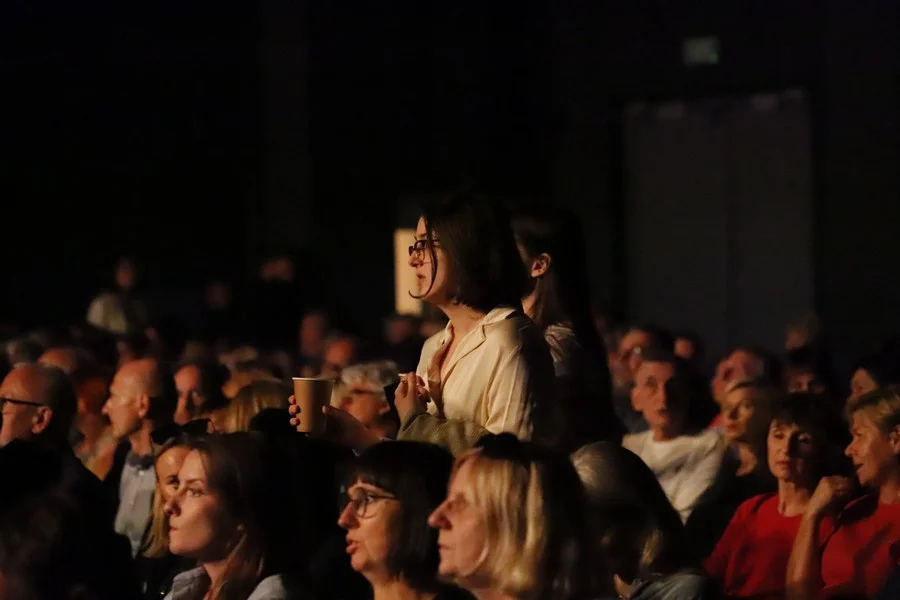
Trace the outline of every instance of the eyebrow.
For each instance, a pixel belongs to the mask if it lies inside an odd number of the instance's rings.
[[[205,485],[206,481],[200,478],[191,478],[193,479],[188,479],[183,482],[186,484],[197,483],[197,482],[201,483]]]

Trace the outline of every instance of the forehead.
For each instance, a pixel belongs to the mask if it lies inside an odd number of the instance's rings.
[[[40,387],[39,382],[32,372],[26,367],[19,367],[10,372],[0,385],[0,396],[7,398],[19,400],[35,400],[40,394]]]
[[[367,491],[375,493],[382,492],[386,492],[383,489],[371,483],[365,481],[358,477],[357,477],[353,484],[350,485],[347,492],[359,490],[362,491]]]
[[[199,381],[200,377],[200,371],[198,367],[194,365],[188,365],[178,370],[175,376],[177,382],[187,383],[194,381]]]
[[[156,462],[155,468],[160,472],[175,473],[179,471],[191,449],[181,446],[177,446],[170,448],[160,455]]]
[[[415,236],[423,238],[426,237],[427,233],[426,223],[424,217],[420,217],[417,224]]]
[[[877,424],[865,410],[856,410],[851,415],[851,423],[853,427],[865,429],[878,429]]]
[[[793,422],[788,422],[776,419],[771,422],[770,430],[775,431],[780,431],[784,433],[794,433],[794,432],[811,434],[812,432],[806,427]]]
[[[742,402],[746,400],[755,401],[755,394],[753,388],[747,387],[734,389],[726,393],[726,401],[734,403]]]
[[[650,340],[650,336],[645,332],[638,330],[630,330],[621,338],[620,346],[625,347],[631,347],[648,344]]]
[[[673,366],[667,363],[657,362],[653,362],[643,361],[636,372],[643,377],[655,377],[659,379],[668,379],[673,375],[674,371]]]
[[[197,450],[191,450],[186,456],[179,472],[182,479],[195,479],[206,480],[206,472],[202,454]]]

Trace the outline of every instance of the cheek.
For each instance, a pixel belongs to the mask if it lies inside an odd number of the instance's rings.
[[[386,561],[391,549],[391,542],[389,520],[388,516],[380,516],[369,519],[365,519],[361,520],[360,530],[359,534],[364,543],[368,558],[374,562],[381,563]]]

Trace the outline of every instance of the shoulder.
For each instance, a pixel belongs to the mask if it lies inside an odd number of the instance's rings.
[[[638,453],[639,449],[644,446],[651,433],[649,430],[643,432],[628,434],[624,436],[621,444],[624,448],[636,453]]]
[[[485,342],[502,353],[538,350],[545,353],[549,356],[549,351],[543,333],[538,326],[520,311],[512,310],[506,316],[484,324],[484,330]]]
[[[724,455],[725,449],[724,439],[718,431],[710,429],[706,429],[691,437],[691,443],[698,452],[704,456],[712,454],[720,454]]]
[[[643,584],[630,596],[634,600],[710,600],[717,597],[714,584],[710,578],[704,574],[692,571],[687,571],[666,576]]]
[[[750,498],[744,501],[738,508],[735,514],[735,518],[747,518],[760,512],[762,508],[773,502],[777,502],[777,493],[765,493]]]
[[[277,574],[266,577],[259,582],[253,592],[248,596],[247,600],[296,600],[300,598],[300,594],[289,592],[282,576]]]

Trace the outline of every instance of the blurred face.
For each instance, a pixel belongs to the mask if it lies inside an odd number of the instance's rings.
[[[482,561],[482,556],[486,542],[484,517],[475,502],[474,493],[474,483],[471,473],[471,461],[467,461],[460,466],[450,481],[447,499],[429,516],[429,525],[439,530],[438,540],[440,556],[439,575],[459,581],[464,580],[470,582],[471,587],[479,587],[475,583],[479,578],[477,571]]]
[[[413,268],[416,275],[416,289],[411,290],[413,295],[433,304],[449,302],[453,295],[447,265],[440,247],[440,240],[435,238],[432,242],[435,255],[437,258],[436,273],[432,276],[433,258],[427,240],[427,231],[424,218],[420,218],[417,227],[411,253],[409,259],[409,265]]]
[[[695,357],[696,350],[692,341],[687,338],[677,338],[675,342],[674,351],[675,355],[687,361],[692,361]]]
[[[385,338],[388,343],[392,345],[397,345],[413,337],[416,333],[416,324],[413,320],[404,318],[396,318],[390,320],[385,327]]]
[[[387,573],[387,561],[392,548],[392,524],[400,510],[399,504],[393,495],[373,485],[357,480],[347,491],[348,500],[338,520],[338,524],[347,531],[346,540],[352,568],[361,574],[383,575]]]
[[[753,433],[759,431],[759,413],[753,389],[747,388],[742,388],[728,393],[722,406],[723,423],[726,441],[730,443],[736,441],[743,442],[750,441]]]
[[[119,287],[124,290],[129,290],[133,288],[137,279],[137,273],[132,263],[123,260],[117,267],[115,275],[116,282]]]
[[[673,437],[681,431],[683,418],[683,409],[675,404],[666,392],[665,385],[672,377],[674,373],[673,367],[667,363],[643,362],[637,370],[635,378],[635,385],[632,391],[632,403],[635,410],[642,413],[651,430],[665,438]]]
[[[158,489],[164,502],[168,502],[173,497],[177,491],[179,486],[179,472],[190,450],[187,447],[177,446],[167,450],[156,459],[155,467]]]
[[[874,378],[865,369],[857,369],[852,376],[850,386],[851,393],[848,401],[854,400],[869,392],[873,391],[879,387]]]
[[[9,373],[0,385],[0,414],[2,414],[2,426],[0,426],[0,447],[4,446],[16,439],[25,440],[31,439],[43,429],[38,414],[39,409],[47,412],[48,408],[25,403],[33,403],[37,400],[27,384],[25,375],[21,370],[17,369]]]
[[[877,488],[897,473],[898,467],[898,455],[900,455],[900,428],[895,429],[891,434],[885,434],[865,413],[858,411],[852,415],[851,426],[851,443],[846,449],[845,453],[853,462],[860,485],[872,488]]]
[[[792,423],[782,423],[778,421],[773,421],[770,426],[767,441],[767,452],[769,469],[774,477],[781,481],[789,482],[809,488],[815,486],[815,473],[818,444],[811,433]]]
[[[815,373],[809,370],[795,370],[788,374],[787,390],[791,393],[800,392],[806,392],[818,394],[824,393],[827,390],[824,384]]]
[[[318,357],[323,351],[327,325],[325,316],[321,313],[315,312],[305,314],[301,322],[299,337],[301,353],[307,357]]]
[[[198,451],[193,450],[188,453],[178,474],[179,487],[166,504],[165,509],[169,519],[169,550],[174,554],[195,559],[201,562],[206,561],[220,560],[227,556],[229,545],[241,535],[242,527],[228,518],[216,493],[209,486],[206,470],[202,456]]]
[[[384,397],[383,392],[375,392],[363,382],[352,382],[347,388],[341,400],[340,408],[350,414],[367,427],[375,425],[380,416],[389,412],[390,407]]]
[[[138,430],[141,425],[143,415],[141,415],[139,401],[140,397],[139,392],[133,381],[123,376],[120,370],[114,378],[110,388],[110,395],[103,408],[102,412],[109,417],[113,435],[117,438],[124,438]]]
[[[734,382],[758,377],[762,375],[763,369],[762,361],[745,351],[737,350],[721,361],[717,366],[715,374],[711,383],[711,388],[715,401],[721,405],[723,402],[729,385]]]
[[[199,393],[201,382],[201,377],[199,368],[190,364],[177,371],[174,378],[178,395],[175,417],[176,423],[183,424],[191,419],[191,415],[195,413],[197,409],[202,409],[202,397]]]
[[[337,339],[329,343],[325,349],[324,362],[322,369],[321,376],[328,377],[338,377],[341,371],[352,363],[356,352],[356,345],[354,341],[350,339]]]
[[[634,377],[642,361],[642,353],[650,346],[651,338],[647,333],[637,330],[630,330],[623,337],[620,342],[618,352],[618,360],[613,369],[613,377],[622,385],[629,385],[634,381]]]

